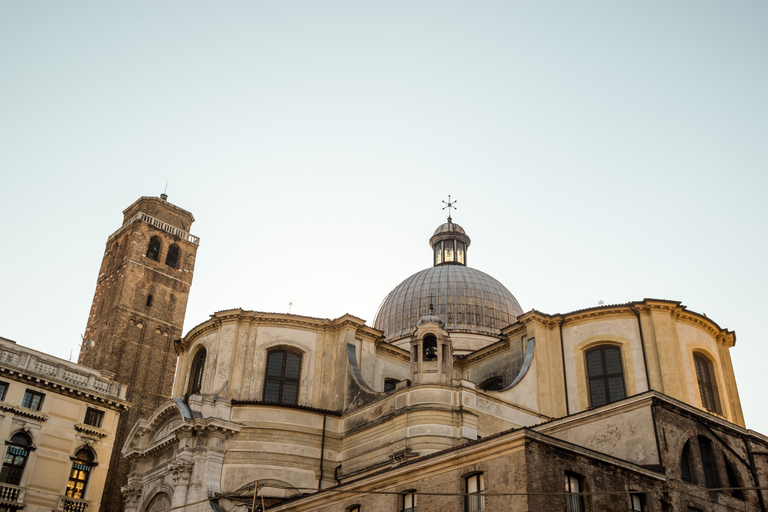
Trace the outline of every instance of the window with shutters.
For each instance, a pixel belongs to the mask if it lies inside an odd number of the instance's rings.
[[[710,359],[699,352],[693,354],[695,369],[702,406],[708,411],[717,414],[722,414],[720,404],[716,381],[714,377],[714,368]]]
[[[263,401],[284,404],[297,404],[298,400],[299,386],[302,356],[299,353],[288,350],[281,349],[279,350],[273,350],[268,352],[264,389]]]
[[[612,345],[602,345],[591,349],[586,352],[586,363],[591,407],[599,407],[622,399],[626,397],[620,347]]]

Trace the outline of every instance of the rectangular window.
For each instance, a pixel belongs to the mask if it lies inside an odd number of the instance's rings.
[[[401,512],[417,512],[416,503],[416,497],[415,493],[407,493],[403,494],[402,499],[402,507]]]
[[[88,407],[86,413],[84,421],[85,424],[100,428],[102,424],[104,416],[104,412],[99,410]]]
[[[0,400],[5,400],[6,395],[9,384],[5,382],[0,382]]]
[[[643,503],[643,494],[637,494],[633,493],[631,496],[631,512],[644,512]]]
[[[29,390],[26,390],[23,399],[22,403],[22,407],[38,411],[41,410],[44,395],[41,393]]]
[[[466,478],[466,482],[465,511],[468,512],[484,512],[484,498],[483,493],[485,489],[484,475],[483,473],[479,473]]]
[[[565,485],[566,499],[566,508],[567,512],[584,512],[584,505],[583,496],[580,495],[581,487],[580,477],[574,474],[566,473],[565,476]]]

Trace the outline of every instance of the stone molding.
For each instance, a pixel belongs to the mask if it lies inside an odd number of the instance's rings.
[[[142,494],[142,488],[136,485],[130,483],[120,488],[126,503],[126,504],[135,505],[138,503],[141,498]]]
[[[175,484],[187,484],[193,470],[194,463],[180,460],[177,460],[166,466],[171,473],[172,478]]]

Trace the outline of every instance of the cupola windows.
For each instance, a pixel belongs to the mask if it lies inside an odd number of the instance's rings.
[[[435,243],[433,247],[434,253],[434,265],[438,265],[446,263],[455,263],[465,265],[466,263],[466,244],[459,240],[443,240]]]

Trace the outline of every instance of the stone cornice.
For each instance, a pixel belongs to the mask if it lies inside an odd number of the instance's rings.
[[[106,437],[110,434],[108,432],[101,429],[84,423],[74,425],[75,429],[84,433],[101,437]]]
[[[462,367],[477,363],[505,351],[509,351],[510,347],[510,343],[508,339],[504,340],[501,340],[467,355],[459,361]]]
[[[80,400],[84,399],[92,403],[115,410],[122,411],[126,411],[132,406],[128,401],[107,395],[100,394],[93,390],[73,386],[62,382],[44,378],[29,373],[21,369],[4,367],[0,366],[0,374],[19,382],[31,382],[40,387],[59,394],[71,396]]]
[[[253,311],[238,308],[218,311],[211,315],[211,319],[201,323],[191,329],[184,338],[180,339],[180,350],[185,350],[198,338],[212,331],[216,330],[226,322],[248,322],[266,326],[288,326],[313,332],[339,332],[346,328],[353,328],[357,334],[376,341],[384,336],[382,332],[366,325],[364,320],[349,314],[345,314],[334,320],[290,314]]]
[[[384,355],[391,356],[408,363],[410,362],[410,352],[390,344],[382,339],[376,343],[376,349],[377,353],[380,352]]]
[[[602,319],[646,313],[653,311],[667,311],[679,320],[701,328],[727,346],[734,347],[736,340],[736,336],[734,332],[721,327],[714,321],[705,315],[691,311],[679,301],[646,298],[641,301],[631,302],[622,304],[606,305],[550,315],[536,310],[532,310],[518,317],[518,323],[524,324],[537,323],[549,328],[556,328],[560,323],[564,325],[596,319]],[[516,323],[509,326],[502,330],[503,335],[514,332],[519,328]]]

